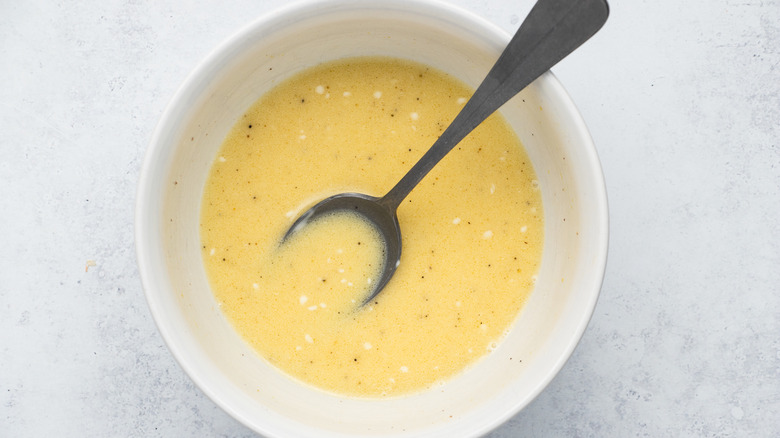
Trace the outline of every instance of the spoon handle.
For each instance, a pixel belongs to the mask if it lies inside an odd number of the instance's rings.
[[[532,82],[585,42],[603,26],[610,12],[606,0],[538,0],[491,70],[461,111],[433,145],[407,173],[379,202],[394,211],[411,191],[446,154],[484,120]]]

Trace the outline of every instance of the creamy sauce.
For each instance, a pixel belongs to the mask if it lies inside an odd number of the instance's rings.
[[[310,68],[275,87],[250,108],[225,139],[207,181],[202,204],[201,231],[203,260],[217,301],[238,332],[268,361],[290,376],[325,390],[355,396],[391,396],[424,389],[454,376],[496,347],[519,313],[531,290],[541,256],[543,229],[541,198],[531,164],[515,134],[498,114],[491,116],[440,162],[399,207],[398,214],[403,236],[403,260],[385,290],[368,306],[357,307],[380,272],[383,248],[373,227],[352,214],[338,214],[309,224],[304,231],[280,247],[280,239],[298,215],[317,201],[336,193],[351,191],[380,196],[387,192],[433,143],[465,103],[472,91],[451,77],[420,64],[385,58],[355,58]]]

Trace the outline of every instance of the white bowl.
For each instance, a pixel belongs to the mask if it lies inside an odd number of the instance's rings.
[[[278,372],[250,349],[222,315],[209,288],[200,253],[199,216],[201,197],[208,170],[226,133],[247,108],[275,84],[301,69],[329,60],[360,55],[390,55],[425,63],[451,74],[476,88],[511,36],[475,15],[443,3],[427,0],[382,1],[348,0],[344,1],[298,3],[261,18],[226,41],[191,74],[167,108],[153,136],[141,173],[136,205],[136,243],[139,268],[151,312],[166,343],[186,373],[219,406],[254,431],[270,437],[419,436],[437,437],[470,436],[485,434],[528,405],[556,375],[575,348],[589,320],[598,297],[606,263],[608,220],[605,186],[594,145],[576,107],[552,73],[545,74],[500,110],[522,140],[537,172],[545,210],[545,246],[536,288],[507,337],[495,351],[441,387],[398,398],[369,400],[337,396],[303,385]]]

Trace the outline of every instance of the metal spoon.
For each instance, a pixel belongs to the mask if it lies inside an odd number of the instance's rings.
[[[361,303],[366,304],[377,296],[389,281],[400,263],[402,239],[396,212],[398,206],[431,169],[458,143],[484,120],[533,81],[585,42],[601,28],[608,17],[609,9],[606,0],[538,0],[491,70],[461,111],[433,145],[396,185],[384,196],[380,198],[358,193],[344,193],[332,196],[316,204],[296,220],[283,238],[282,243],[309,222],[321,216],[338,211],[349,210],[357,213],[375,225],[385,242],[383,270],[379,280],[375,282],[372,292]]]

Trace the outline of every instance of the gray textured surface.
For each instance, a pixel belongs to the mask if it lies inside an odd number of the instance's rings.
[[[780,435],[780,96],[780,2],[707,0],[614,1],[610,21],[598,36],[555,70],[578,104],[598,146],[608,184],[611,215],[610,259],[600,302],[579,348],[549,388],[530,406],[494,432],[491,437],[609,437],[654,436],[726,437]],[[283,3],[279,1],[194,2],[109,0],[86,2],[0,2],[0,374],[0,437],[39,436],[214,436],[247,437],[253,434],[219,409],[190,382],[167,351],[147,310],[138,275],[133,246],[133,202],[139,167],[151,132],[164,107],[188,72],[217,44],[253,18]],[[513,32],[530,2],[458,0],[458,4]]]

